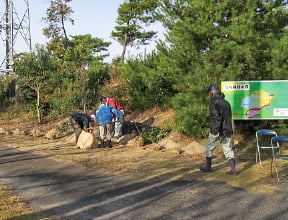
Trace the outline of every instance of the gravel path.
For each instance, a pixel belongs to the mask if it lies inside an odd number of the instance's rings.
[[[228,219],[288,219],[288,190],[287,183],[280,183],[281,190],[272,194],[250,194],[241,189],[232,187],[222,182],[204,181],[198,178],[193,179],[193,177],[171,179],[164,175],[144,181],[138,182],[123,181],[116,176],[107,176],[79,166],[57,162],[46,156],[40,156],[28,151],[20,151],[15,148],[0,145],[0,181],[10,185],[16,193],[22,196],[36,212],[43,213],[50,217],[65,219],[129,219],[138,220],[147,219],[151,220],[162,219],[182,219],[203,219],[207,220]]]

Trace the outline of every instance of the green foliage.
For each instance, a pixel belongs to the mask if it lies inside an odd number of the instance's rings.
[[[129,92],[128,97],[129,95],[130,104],[131,108],[137,110],[144,110],[151,107],[156,106],[161,108],[169,105],[169,98],[175,94],[173,87],[173,79],[172,79],[164,73],[158,70],[159,58],[155,53],[151,53],[153,54],[148,55],[145,60],[137,59],[132,60],[128,60],[127,64],[124,64],[121,72],[122,76],[128,79]]]
[[[184,134],[189,136],[200,137],[205,137],[209,131],[209,120],[208,103],[208,99],[201,99],[199,95],[197,100],[192,93],[190,94],[178,93],[172,100],[173,107],[176,111],[175,119],[176,125],[175,131],[176,130]]]
[[[143,45],[147,44],[148,41],[152,39],[156,32],[152,31],[147,31],[142,27],[145,25],[147,26],[155,21],[154,17],[153,17],[152,13],[157,6],[157,0],[129,0],[120,5],[118,9],[118,16],[116,22],[118,24],[115,28],[115,31],[112,31],[111,36],[115,39],[122,45],[123,45],[123,49],[121,57],[121,61],[123,62],[127,46],[129,45],[133,46],[141,44]]]
[[[275,39],[276,40],[272,39],[270,43],[271,62],[268,62],[266,65],[268,71],[272,73],[272,75],[273,79],[278,80],[285,79],[287,78],[288,66],[287,58],[288,50],[288,31],[286,27],[284,34],[279,40]]]
[[[46,13],[46,17],[42,18],[47,24],[47,27],[43,29],[43,34],[47,37],[51,39],[47,46],[48,49],[54,51],[56,56],[60,58],[62,58],[62,57],[65,52],[65,51],[69,45],[69,41],[67,33],[66,34],[65,22],[68,21],[72,24],[74,24],[74,20],[69,16],[74,12],[71,8],[67,3],[71,2],[73,0],[56,0],[50,2],[50,6],[47,8]]]
[[[172,129],[168,126],[163,125],[165,126],[161,127],[153,126],[151,128],[147,128],[142,131],[142,135],[145,144],[151,143],[155,143],[169,135]]]
[[[35,52],[27,53],[21,53],[16,55],[15,71],[18,76],[18,80],[20,96],[23,101],[24,102],[32,104],[31,102],[33,101],[36,108],[39,124],[41,122],[44,110],[44,105],[46,109],[45,99],[50,96],[49,86],[50,74],[57,70],[57,65],[56,60],[46,48],[42,47],[38,47]]]
[[[8,106],[9,104],[9,98],[15,96],[15,83],[18,81],[12,76],[0,75],[0,109]]]
[[[37,47],[35,52],[16,55],[15,69],[19,77],[19,96],[22,103],[32,106],[37,106],[39,116],[45,116],[49,114],[69,113],[73,111],[78,111],[82,108],[84,112],[90,109],[94,109],[97,102],[97,95],[99,87],[109,78],[108,70],[108,66],[102,62],[107,55],[106,51],[110,43],[97,38],[92,38],[91,35],[85,35],[81,36],[72,36],[70,43],[70,47],[66,49],[61,60],[55,52],[43,47]]]
[[[157,66],[157,71],[164,73],[166,78],[174,79],[173,88],[177,93],[170,98],[176,111],[176,121],[179,130],[188,135],[204,136],[209,128],[207,113],[203,104],[208,104],[205,99],[207,86],[212,83],[220,85],[221,81],[240,80],[264,80],[285,78],[284,73],[287,67],[287,48],[286,50],[288,16],[287,9],[283,6],[281,1],[231,1],[227,0],[221,1],[161,1],[160,8],[157,18],[168,28],[168,32],[165,43],[161,41],[158,45],[159,64]]]

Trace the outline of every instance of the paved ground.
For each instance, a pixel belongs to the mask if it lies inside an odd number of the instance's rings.
[[[232,219],[288,219],[288,187],[283,182],[283,188],[276,193],[268,195],[262,194],[250,194],[241,189],[232,187],[222,182],[209,182],[189,176],[171,180],[164,175],[141,182],[129,182],[121,180],[115,176],[105,176],[91,170],[79,166],[57,162],[46,156],[40,156],[28,151],[24,152],[11,147],[0,145],[0,181],[9,184],[16,193],[24,197],[36,212],[40,212],[52,217],[64,219],[134,219],[140,220],[145,219],[153,220],[160,219],[205,219],[209,220]]]

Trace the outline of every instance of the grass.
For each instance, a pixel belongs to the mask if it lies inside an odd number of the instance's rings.
[[[17,220],[32,220],[30,219],[37,220],[47,220],[50,218],[46,218],[38,214],[33,212],[33,210],[29,207],[27,203],[25,203],[21,197],[12,194],[10,188],[3,184],[0,184],[0,220],[6,220],[10,219]]]

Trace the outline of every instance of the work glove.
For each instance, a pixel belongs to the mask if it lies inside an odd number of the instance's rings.
[[[216,140],[220,139],[219,133],[215,134],[209,133],[209,137],[210,135]]]

